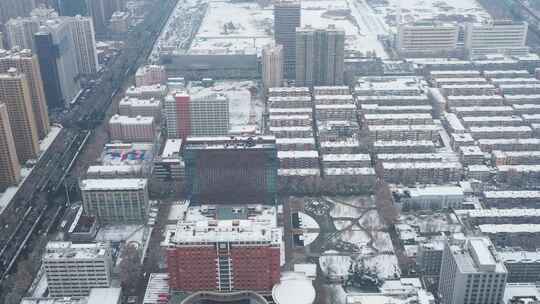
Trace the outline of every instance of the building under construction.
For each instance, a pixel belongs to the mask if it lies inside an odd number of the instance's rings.
[[[186,189],[193,203],[239,204],[240,203],[261,203],[274,204],[277,189],[277,170],[279,165],[277,156],[276,139],[272,136],[246,137],[227,137],[188,137],[183,149],[186,177]]]

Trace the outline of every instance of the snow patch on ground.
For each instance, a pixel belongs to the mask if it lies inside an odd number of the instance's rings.
[[[300,225],[302,229],[319,229],[319,226],[315,219],[314,219],[310,216],[302,212],[298,212],[298,214],[300,221]]]
[[[348,276],[350,266],[352,260],[350,256],[346,255],[341,255],[336,252],[326,252],[325,254],[319,257],[319,263],[322,271],[326,276],[334,278],[343,277]]]
[[[390,252],[394,252],[394,250],[390,236],[387,232],[378,231],[374,231],[376,232],[373,232],[373,239],[374,237],[373,245],[375,248],[381,252],[386,252],[386,253]]]
[[[342,232],[340,236],[341,240],[355,245],[359,247],[360,248],[364,247],[370,240],[368,234],[359,228],[357,227],[353,227],[353,229],[347,230]]]
[[[384,254],[380,254],[372,257],[368,257],[364,259],[365,266],[377,273],[378,277],[381,279],[394,279],[396,274],[399,278],[400,272],[396,255]]]
[[[342,230],[346,228],[351,225],[352,221],[348,220],[333,220],[334,225],[338,231]]]
[[[336,202],[333,209],[330,212],[330,216],[333,218],[350,218],[355,219],[361,216],[362,210],[358,208],[353,207]]]

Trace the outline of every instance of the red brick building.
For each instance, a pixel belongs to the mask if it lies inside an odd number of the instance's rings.
[[[203,207],[189,208],[185,219],[180,219],[176,229],[168,232],[166,238],[168,269],[171,288],[175,290],[188,291],[217,290],[221,291],[248,290],[267,294],[280,279],[282,230],[276,227],[275,208],[266,206],[254,208],[247,207],[233,208],[220,206],[209,211]],[[190,221],[188,217],[198,212],[197,221]],[[200,220],[200,214],[208,216],[209,220]],[[222,212],[228,219],[217,219]],[[220,209],[230,209],[235,211],[221,212]]]

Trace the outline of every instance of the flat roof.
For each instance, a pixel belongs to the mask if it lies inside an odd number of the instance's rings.
[[[74,243],[67,241],[49,241],[46,246],[45,252],[43,255],[43,259],[51,260],[60,259],[97,259],[104,258],[110,255],[110,247],[105,243]]]
[[[318,158],[319,154],[317,150],[311,150],[303,151],[297,150],[299,151],[294,150],[296,151],[279,151],[278,150],[277,155],[279,159],[292,158]]]
[[[540,209],[526,209],[522,208],[506,209],[501,209],[494,208],[490,209],[477,209],[468,211],[468,216],[473,218],[477,218],[506,217],[517,217],[521,218],[532,217],[540,217]]]
[[[483,233],[491,234],[502,233],[540,233],[540,224],[484,224],[482,225],[478,225],[478,229]]]
[[[461,162],[452,162],[382,162],[383,169],[387,170],[388,169],[441,169],[445,168],[454,169],[461,169],[462,167]]]
[[[182,143],[182,139],[168,139],[165,143],[161,157],[164,158],[177,157],[181,151]]]
[[[498,190],[496,191],[485,191],[483,192],[483,196],[487,198],[534,198],[540,198],[540,191],[530,190]]]
[[[277,210],[274,206],[256,205],[250,205],[238,207],[230,206],[225,207],[212,205],[204,205],[202,206],[193,206],[188,208],[186,213],[179,219],[176,227],[169,227],[166,233],[166,237],[162,244],[166,246],[199,245],[220,242],[258,243],[260,244],[281,245],[283,232],[281,228],[277,226]],[[247,217],[221,219],[217,218],[219,208],[230,208],[232,213],[237,212],[236,210],[246,210]]]
[[[90,291],[87,304],[116,304],[120,302],[120,298],[123,290],[119,287],[111,287],[109,288],[91,288]]]
[[[133,178],[129,178],[125,179],[86,179],[81,181],[80,185],[81,191],[96,191],[119,190],[140,190],[146,187],[147,183],[147,179]]]
[[[374,176],[376,173],[374,169],[370,167],[351,167],[349,168],[325,168],[324,171],[325,175],[330,176],[352,176],[359,175],[359,176],[363,175]]]

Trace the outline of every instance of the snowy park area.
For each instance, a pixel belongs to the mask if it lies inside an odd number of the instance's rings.
[[[202,24],[192,44],[192,50],[214,50],[219,49],[234,52],[245,51],[249,53],[261,48],[265,45],[273,42],[272,28],[273,20],[273,11],[271,6],[263,8],[256,3],[252,3],[221,1],[210,1]]]

